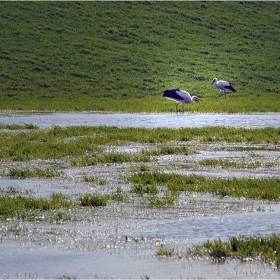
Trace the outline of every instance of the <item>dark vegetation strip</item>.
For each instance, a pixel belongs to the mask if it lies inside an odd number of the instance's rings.
[[[142,150],[142,154],[145,155],[155,156],[168,155],[177,155],[175,154],[188,155],[193,153],[195,153],[191,151],[185,146],[180,147],[174,146],[176,147],[172,146],[165,145],[165,146],[158,148],[160,149],[150,151],[144,150]]]
[[[13,168],[9,170],[7,174],[4,175],[11,177],[13,179],[22,179],[39,177],[40,178],[51,178],[60,176],[62,173],[58,171],[54,170],[46,169],[47,170],[36,168],[32,170],[30,169],[23,169]]]
[[[166,143],[172,141],[178,142],[195,141],[211,143],[222,142],[262,144],[273,144],[275,145],[280,143],[280,128],[267,128],[257,129],[235,128],[217,127],[195,128],[170,129],[164,128],[147,129],[139,128],[96,127],[71,127],[65,128],[55,127],[49,130],[32,130],[28,132],[13,133],[3,132],[0,135],[0,157],[2,160],[19,161],[24,161],[36,159],[70,159],[90,157],[95,161],[97,156],[103,150],[100,145],[124,145],[130,142],[143,143]],[[174,153],[177,151],[170,151],[170,147],[164,153]],[[104,160],[114,161],[114,158],[109,159],[105,156]],[[179,151],[185,153],[186,151]]]
[[[21,196],[21,195],[13,197],[8,197],[4,195],[0,196],[0,218],[5,219],[10,218],[14,218],[14,217],[22,219],[27,219],[38,215],[37,211],[44,211],[55,210],[63,208],[70,209],[74,204],[70,201],[70,197],[60,194],[53,194],[49,200],[48,199],[29,197]]]
[[[0,129],[14,130],[31,129],[38,129],[39,127],[39,126],[32,124],[24,124],[22,125],[18,124],[14,124],[8,125],[0,124]]]
[[[149,162],[151,161],[149,156],[145,155],[138,155],[134,156],[127,154],[121,154],[109,153],[111,154],[99,155],[95,155],[82,157],[82,158],[77,160],[77,159],[71,161],[71,165],[74,166],[92,166],[98,164],[98,163],[103,164],[107,163],[110,164],[116,163],[135,162]]]
[[[267,263],[274,263],[278,268],[280,265],[280,236],[274,235],[268,237],[233,237],[224,242],[220,240],[208,241],[202,245],[196,246],[188,251],[188,255],[195,256],[193,255],[200,256],[206,255],[209,256],[216,261],[223,262],[227,259],[231,258],[235,258],[239,259],[243,261],[254,259],[259,259]]]
[[[90,166],[98,164],[112,163],[139,162],[143,162],[143,163],[152,161],[151,160],[150,156],[155,156],[177,154],[188,155],[192,153],[185,146],[181,147],[175,147],[169,146],[165,145],[167,146],[162,147],[159,149],[150,151],[144,150],[142,150],[141,154],[137,155],[124,154],[118,153],[112,153],[101,155],[86,156],[81,158],[81,159],[71,161],[72,166]]]
[[[106,206],[108,202],[109,198],[108,196],[100,196],[91,194],[87,194],[79,200],[82,206],[94,206],[92,207],[101,206]]]
[[[191,257],[202,257],[206,256],[212,258],[210,259],[216,262],[222,263],[229,259],[238,259],[243,262],[245,261],[258,260],[264,261],[266,263],[276,265],[279,269],[280,265],[280,236],[274,234],[267,237],[248,236],[248,237],[240,236],[242,237],[232,237],[227,241],[221,241],[220,239],[212,241],[209,240],[203,244],[194,246],[187,251],[186,256]],[[157,256],[162,257],[173,257],[178,254],[174,248],[168,248],[162,244],[157,252]],[[179,257],[182,257],[181,253]]]
[[[109,200],[112,200],[122,202],[128,202],[129,200],[120,190],[110,195],[102,195],[86,194],[80,197],[78,201],[76,202],[71,201],[70,197],[66,195],[60,193],[51,195],[50,199],[38,198],[30,197],[32,196],[17,195],[15,190],[13,191],[13,195],[6,193],[3,190],[0,195],[0,219],[5,219],[14,218],[30,220],[40,220],[43,212],[48,212],[56,210],[64,210],[73,209],[76,207],[95,207],[106,206]],[[61,212],[58,216],[56,211],[53,213],[57,221],[61,218],[68,220],[72,217]]]
[[[251,179],[243,178],[239,179],[235,178],[226,179],[222,178],[213,178],[194,175],[186,176],[172,173],[152,172],[143,172],[135,173],[127,179],[134,184],[133,192],[143,195],[145,193],[156,193],[159,186],[160,187],[165,187],[174,194],[180,194],[180,192],[188,192],[211,193],[223,197],[227,196],[242,197],[249,199],[256,199],[272,201],[280,201],[280,179],[275,178],[255,179]]]

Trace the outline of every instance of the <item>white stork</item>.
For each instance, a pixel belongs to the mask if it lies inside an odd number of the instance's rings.
[[[182,109],[184,113],[184,103],[185,103],[189,104],[194,102],[195,101],[199,103],[200,103],[200,99],[196,96],[189,96],[191,95],[187,92],[178,88],[176,89],[165,90],[162,96],[177,102],[176,107],[176,112],[178,112],[178,107],[179,103],[182,103]]]
[[[215,77],[212,81],[211,85],[215,84],[216,88],[223,92],[218,96],[220,97],[224,94],[226,97],[226,92],[236,92],[236,91],[233,87],[230,82],[225,81],[221,80],[218,81],[217,77],[216,79]]]

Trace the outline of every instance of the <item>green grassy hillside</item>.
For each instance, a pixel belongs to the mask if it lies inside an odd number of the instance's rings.
[[[179,87],[203,98],[203,105],[193,104],[187,108],[192,111],[211,112],[259,112],[280,111],[280,73],[279,69],[280,59],[280,2],[0,2],[1,39],[0,50],[1,67],[0,72],[0,110],[8,109],[33,110],[90,110],[136,112],[173,112],[176,104],[162,97],[162,91],[168,88]],[[210,84],[214,77],[231,81],[238,92],[230,95],[226,98],[218,99],[219,91]]]

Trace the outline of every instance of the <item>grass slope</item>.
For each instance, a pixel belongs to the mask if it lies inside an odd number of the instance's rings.
[[[0,75],[0,109],[39,110],[88,110],[138,112],[173,112],[175,108],[174,103],[162,97],[163,89],[179,87],[203,98],[203,105],[189,105],[189,111],[214,112],[257,112],[280,111],[279,86],[280,82],[279,65],[280,2],[274,2],[41,2],[0,2],[0,34],[1,38],[0,55],[1,62]],[[238,92],[224,99],[216,99],[219,93],[217,89],[209,85],[214,77],[231,81]]]

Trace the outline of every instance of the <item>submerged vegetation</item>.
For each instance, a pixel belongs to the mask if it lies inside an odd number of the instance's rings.
[[[181,207],[180,195],[187,196],[191,193],[209,193],[223,198],[227,196],[249,199],[280,202],[280,178],[262,178],[258,179],[248,178],[215,178],[192,175],[185,176],[175,173],[172,167],[165,171],[161,167],[161,158],[187,158],[186,163],[205,146],[210,145],[217,147],[216,143],[234,143],[232,150],[249,148],[250,161],[256,164],[247,163],[243,158],[235,161],[210,159],[198,161],[199,166],[222,166],[222,168],[259,168],[260,157],[254,155],[253,150],[262,148],[279,152],[280,132],[278,128],[253,129],[214,127],[210,128],[164,129],[152,129],[101,127],[73,127],[65,128],[55,127],[48,130],[33,129],[29,131],[5,132],[0,133],[1,146],[0,151],[4,167],[1,174],[13,179],[36,178],[54,178],[65,173],[54,168],[39,168],[40,164],[46,162],[48,167],[52,160],[59,161],[60,166],[91,166],[88,173],[81,173],[80,183],[88,186],[90,191],[84,194],[76,193],[72,197],[59,193],[53,194],[48,198],[36,198],[31,190],[24,193],[12,187],[0,191],[0,222],[6,225],[0,230],[7,236],[18,238],[24,236],[26,230],[19,223],[38,222],[67,226],[72,222],[82,221],[84,223],[95,220],[97,215],[101,214],[102,224],[108,218],[106,210],[114,211],[110,213],[118,222],[118,215],[132,217],[121,209],[126,204],[138,208],[137,217],[143,218],[147,210],[156,211],[160,208],[165,212],[174,211],[174,206]],[[202,245],[197,245],[187,251],[186,256],[205,256],[219,262],[234,258],[242,260],[254,259],[261,260],[279,267],[280,263],[279,248],[279,236],[269,237],[232,237],[227,243],[220,240],[208,241]],[[117,182],[97,174],[95,167],[108,166],[114,169],[113,163],[122,170],[119,177],[113,178],[122,181],[120,186]],[[184,257],[170,247],[161,245],[157,257]],[[184,205],[186,211],[192,211],[196,201]],[[121,151],[123,147],[129,147],[130,144],[133,152]],[[34,164],[36,168],[26,168],[26,161],[30,165]],[[268,163],[277,168],[279,162]],[[228,145],[224,145],[225,150],[231,149]],[[180,167],[184,166],[185,162],[180,162]],[[96,233],[92,230],[89,235]],[[191,149],[189,143],[193,143]]]
[[[230,143],[270,145],[270,149],[279,149],[280,137],[280,131],[276,128],[269,128],[255,129],[216,127],[173,129],[163,128],[148,129],[138,128],[96,127],[55,127],[48,130],[34,129],[18,133],[2,132],[0,136],[1,147],[0,151],[1,161],[6,164],[10,162],[20,162],[42,160],[58,160],[74,167],[121,164],[126,163],[140,163],[139,167],[132,167],[133,174],[126,178],[134,184],[129,192],[138,196],[146,204],[159,207],[175,205],[181,192],[187,192],[210,193],[221,197],[230,196],[273,201],[280,201],[280,180],[275,178],[263,179],[236,179],[209,178],[193,175],[185,176],[173,173],[167,173],[157,170],[150,170],[148,163],[158,163],[161,156],[181,155],[186,156],[195,154],[199,144],[207,144],[223,142]],[[58,171],[53,168],[17,168],[11,167],[2,171],[2,175],[15,179],[34,178],[51,178],[63,175],[63,171]],[[277,168],[278,163],[260,163],[260,160],[249,162],[239,159],[234,162],[227,160],[207,159],[198,161],[198,164],[211,167],[219,166],[223,168],[256,168],[262,166]],[[127,152],[115,152],[114,147],[121,147],[132,143],[153,145],[148,149],[138,148],[133,153]],[[82,178],[83,183],[91,183],[95,185],[107,185],[107,181],[103,179],[99,180],[92,176]],[[119,201],[129,201],[123,194],[119,193],[111,196],[102,198],[103,204],[107,204],[106,200],[113,199]],[[95,197],[84,197],[81,201],[83,205],[89,204],[93,205],[100,203],[95,201]],[[113,147],[107,151],[104,147]],[[188,159],[180,165],[188,163]]]
[[[239,179],[235,178],[231,178],[227,179],[206,177],[194,175],[186,176],[172,173],[154,172],[143,172],[139,173],[135,173],[127,179],[135,184],[134,191],[140,194],[149,193],[153,188],[154,192],[159,187],[166,187],[174,196],[181,192],[188,192],[209,193],[223,197],[227,196],[242,197],[249,199],[256,199],[274,201],[280,201],[280,179],[274,178],[256,179],[248,178],[243,178]]]
[[[48,170],[50,169],[45,170],[37,168],[33,170],[27,169],[25,169],[11,168],[6,175],[13,179],[22,179],[39,177],[40,178],[51,178],[60,176],[62,173],[58,171],[54,170]]]
[[[203,166],[211,166],[209,167],[217,166],[223,168],[258,168],[263,165],[262,164],[260,161],[249,163],[243,159],[243,161],[239,157],[238,161],[222,160],[212,159],[208,159],[200,160],[198,163]],[[271,166],[273,163],[268,164]]]
[[[15,196],[4,196],[2,193],[0,196],[0,219],[14,218],[15,217],[19,219],[35,220],[39,220],[43,219],[42,216],[42,212],[49,211],[53,211],[54,217],[59,220],[66,217],[62,212],[57,212],[53,210],[59,210],[64,208],[68,209],[72,207],[73,203],[71,202],[70,197],[60,194],[52,194],[50,199],[27,197],[21,195]],[[67,216],[67,220],[71,217]]]
[[[264,237],[259,236],[250,236],[232,237],[227,241],[223,241],[219,239],[211,241],[209,240],[206,242],[189,248],[186,254],[187,257],[210,257],[213,261],[217,262],[222,263],[230,259],[238,259],[243,262],[254,260],[260,260],[266,263],[274,265],[279,268],[280,266],[280,236],[275,234]],[[177,253],[175,249],[170,247],[171,246],[167,247],[161,244],[156,256],[163,257],[172,257],[177,256],[181,258],[183,253]]]
[[[276,235],[274,235],[267,237],[257,237],[253,236],[245,237],[232,237],[227,241],[221,241],[220,239],[212,241],[208,241],[202,245],[198,245],[188,251],[188,255],[193,256],[202,256],[207,255],[211,257],[214,261],[223,262],[229,258],[235,258],[239,259],[243,261],[254,259],[258,259],[270,264],[272,263],[279,267],[280,265],[280,237]]]
[[[108,201],[108,197],[104,196],[93,195],[91,194],[87,194],[81,198],[80,201],[82,206],[94,206],[92,207],[101,206],[106,206]]]
[[[74,218],[66,211],[80,207],[95,207],[106,206],[109,200],[124,202],[129,202],[128,198],[120,192],[116,192],[110,195],[97,195],[88,193],[80,197],[78,201],[72,201],[70,196],[59,193],[53,193],[49,199],[40,198],[36,198],[30,195],[22,194],[15,190],[0,191],[0,220],[10,219],[14,218],[22,220],[41,221],[66,221]]]
[[[77,111],[87,110],[133,112],[174,112],[174,103],[162,97],[163,90],[170,88],[181,88],[203,98],[203,104],[188,106],[188,110],[204,112],[280,112],[279,89],[279,21],[280,3],[275,1],[251,2],[221,1],[216,2],[184,1],[130,1],[50,2],[46,1],[25,3],[16,1],[2,2],[0,12],[1,36],[0,109]],[[214,77],[232,82],[237,91],[226,98],[216,99],[220,92],[209,84]]]
[[[138,155],[134,156],[127,154],[121,154],[112,153],[108,154],[105,154],[101,156],[99,155],[87,156],[83,157],[79,160],[72,160],[71,163],[72,166],[88,166],[97,165],[98,163],[103,164],[107,163],[108,164],[118,163],[133,162],[149,162],[150,160],[149,156],[143,155]]]
[[[175,147],[166,145],[156,150],[149,151],[145,150],[142,150],[142,154],[147,155],[155,156],[168,155],[174,155],[179,154],[184,155],[188,155],[192,153],[186,146],[179,147],[177,146]]]
[[[276,145],[280,143],[280,130],[276,128],[248,129],[244,128],[209,127],[201,128],[189,128],[179,129],[157,128],[153,129],[135,128],[99,127],[71,127],[65,128],[55,127],[49,130],[32,130],[28,132],[13,133],[3,132],[0,135],[0,141],[1,145],[0,154],[1,161],[25,161],[37,159],[70,159],[73,165],[95,165],[99,163],[133,162],[131,161],[145,162],[149,161],[149,157],[153,156],[175,154],[182,154],[186,155],[193,152],[184,146],[184,143],[188,141],[194,141],[210,143],[225,142],[235,143],[270,144]],[[147,143],[151,144],[155,143],[166,144],[155,151],[142,151],[142,154],[134,155],[112,153],[110,154],[100,154],[103,150],[102,145],[114,145],[121,146],[130,142],[141,143]],[[175,147],[167,144],[172,141],[183,144]]]

